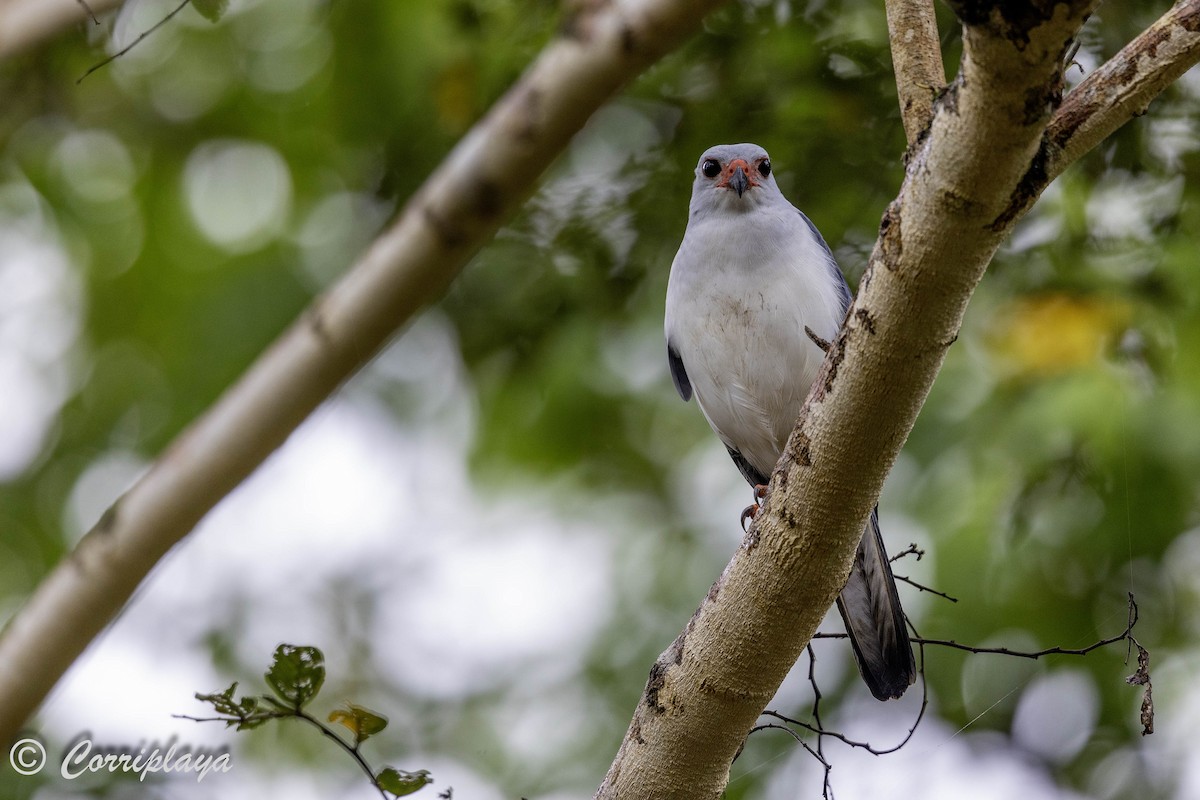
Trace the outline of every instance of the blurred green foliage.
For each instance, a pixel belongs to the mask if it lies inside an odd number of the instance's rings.
[[[75,85],[86,68],[162,16],[164,3],[147,3],[0,65],[0,227],[31,242],[46,237],[70,257],[56,288],[66,312],[37,330],[67,339],[45,393],[44,438],[0,486],[0,604],[11,609],[65,553],[74,534],[69,511],[77,479],[100,454],[119,449],[151,459],[230,384],[308,302],[338,275],[553,34],[561,10],[550,2],[339,3],[236,1],[213,24],[190,8],[122,59]],[[479,408],[470,454],[474,479],[497,495],[549,484],[564,515],[581,496],[623,503],[642,524],[612,531],[625,554],[650,574],[617,575],[615,619],[584,655],[579,679],[590,699],[587,734],[548,749],[537,769],[506,747],[505,692],[435,701],[383,687],[388,702],[411,709],[413,747],[466,760],[512,796],[584,791],[604,774],[654,655],[674,637],[737,541],[732,516],[718,543],[692,525],[685,470],[714,444],[698,412],[671,391],[660,336],[667,271],[684,227],[695,157],[713,143],[755,140],[769,149],[783,191],[814,220],[856,284],[884,209],[901,183],[903,146],[881,4],[862,0],[732,4],[706,21],[703,34],[657,65],[598,116],[550,171],[538,195],[470,265],[439,306],[453,323]],[[1127,591],[1136,592],[1143,616],[1136,633],[1157,662],[1194,661],[1200,621],[1196,518],[1200,449],[1199,139],[1195,130],[1200,84],[1193,73],[1058,181],[996,258],[883,497],[882,510],[929,549],[920,579],[961,599],[954,605],[904,591],[920,633],[974,643],[1077,647],[1122,629]],[[1086,743],[1059,762],[1025,752],[1064,786],[1102,797],[1174,797],[1181,764],[1144,754],[1123,653],[1105,651],[1068,665],[1089,675],[1099,696],[1098,720]],[[1017,701],[1013,676],[1053,674],[1063,661],[984,666],[956,652],[929,650],[927,673],[937,713],[949,726],[1010,735]],[[1092,69],[1162,10],[1104,5],[1081,36],[1080,69]],[[762,797],[769,772],[739,773],[728,797]],[[796,745],[757,736],[745,758],[764,763]],[[213,660],[224,668],[236,627],[213,620]],[[404,420],[409,397],[395,385],[372,388]],[[824,689],[833,704],[858,688],[850,671]],[[958,45],[951,18],[939,8],[951,73]],[[1123,771],[1110,767],[1122,753],[1138,754]]]

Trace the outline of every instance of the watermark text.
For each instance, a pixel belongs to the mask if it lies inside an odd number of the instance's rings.
[[[85,731],[74,738],[67,746],[59,762],[59,772],[64,779],[72,780],[88,774],[107,773],[137,774],[139,781],[144,781],[148,775],[163,773],[191,773],[199,783],[211,772],[228,772],[232,767],[231,757],[227,749],[198,747],[179,742],[177,736],[173,735],[163,743],[157,740],[139,742],[135,745],[97,743],[91,732]],[[9,751],[9,761],[14,770],[22,775],[32,775],[42,771],[48,759],[45,747],[38,738],[26,737],[17,741]]]

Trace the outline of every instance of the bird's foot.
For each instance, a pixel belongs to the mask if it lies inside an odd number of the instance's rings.
[[[755,502],[748,506],[742,511],[740,519],[741,525],[745,532],[747,529],[747,521],[754,519],[760,508],[761,502],[765,499],[767,488],[766,484],[756,484],[753,491]]]

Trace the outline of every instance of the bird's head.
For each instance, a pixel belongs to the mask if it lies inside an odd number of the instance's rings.
[[[773,177],[771,163],[767,152],[757,144],[744,143],[729,145],[718,145],[705,150],[696,167],[692,198],[692,213],[726,208],[737,210],[748,210],[781,196]]]

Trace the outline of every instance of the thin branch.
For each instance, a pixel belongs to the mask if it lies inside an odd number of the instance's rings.
[[[820,737],[831,737],[851,747],[862,749],[876,756],[887,755],[898,751],[908,744],[923,719],[928,707],[929,697],[927,683],[924,678],[924,654],[921,650],[922,662],[920,672],[922,679],[922,702],[916,717],[902,740],[895,745],[885,748],[878,748],[867,742],[853,739],[840,732],[824,727],[815,715],[813,724],[791,718],[773,710],[765,710],[763,714],[816,734]]]
[[[833,800],[833,789],[831,781],[832,763],[825,757],[823,736],[829,733],[823,726],[820,716],[820,703],[823,696],[815,676],[816,655],[811,643],[805,648],[809,659],[808,680],[813,692],[813,702],[810,714],[814,721],[812,725],[795,721],[773,711],[764,711],[762,716],[770,716],[781,720],[786,724],[770,723],[762,723],[750,729],[747,737],[758,731],[773,729],[785,731],[811,755],[823,767],[822,797],[826,800]],[[817,734],[817,742],[815,748],[807,743],[795,730],[787,726],[791,724]]]
[[[1046,131],[1045,183],[1049,183],[1071,164],[1131,119],[1143,114],[1154,99],[1200,60],[1200,0],[1178,0],[1162,17],[1086,78],[1067,95],[1055,113]]]
[[[890,45],[902,120],[909,146],[915,145],[932,119],[934,98],[945,89],[946,82],[934,7],[932,0],[885,0]]]
[[[894,575],[895,579],[906,583],[914,587],[923,592],[927,592],[941,597],[957,604],[958,599],[938,590],[933,589],[918,582],[906,576],[900,575]],[[892,564],[910,555],[915,556],[916,560],[920,561],[925,554],[924,550],[917,547],[916,543],[910,543],[908,547],[897,553],[889,559]]]
[[[910,585],[921,591],[933,594],[943,598],[953,603],[957,603],[958,599],[938,590],[928,587],[913,580],[906,576],[895,574],[894,578]]]
[[[810,641],[806,649],[809,658],[808,679],[813,691],[813,702],[811,710],[811,716],[818,730],[825,730],[820,717],[820,703],[823,697],[816,679],[815,672],[816,655]],[[824,754],[824,736],[818,735],[816,751],[816,755],[824,770],[822,790],[825,800],[832,800],[832,793],[831,774],[832,766]]]
[[[332,740],[342,749],[351,756],[366,774],[373,785],[384,799],[388,800],[388,794],[379,784],[375,776],[375,772],[362,755],[358,744],[352,746],[324,724],[301,709],[296,709],[293,716],[306,722],[316,728],[326,737]]]
[[[95,13],[85,0],[76,0],[76,1],[90,18],[93,24],[98,26],[100,23]]]
[[[924,717],[928,707],[929,699],[928,685],[924,678],[925,658],[924,649],[920,649],[921,663],[920,672],[922,679],[922,702],[917,715],[903,740],[893,747],[883,749],[877,748],[866,742],[854,740],[839,732],[825,727],[820,718],[819,708],[822,695],[815,677],[815,653],[810,644],[807,650],[810,660],[808,674],[808,680],[815,696],[810,714],[813,721],[809,723],[789,717],[773,710],[765,710],[762,715],[778,719],[781,723],[762,723],[751,729],[748,735],[761,730],[776,729],[785,731],[822,765],[823,771],[822,796],[824,800],[835,800],[831,776],[833,764],[825,754],[823,743],[825,737],[833,738],[851,747],[862,749],[877,756],[893,753],[905,746],[912,738]],[[813,733],[817,736],[817,743],[815,748],[807,743],[792,727]]]
[[[1115,637],[1094,643],[1084,648],[1072,649],[1057,646],[1038,651],[1029,652],[1017,650],[1005,647],[984,647],[968,645],[951,640],[923,638],[916,637],[912,638],[912,642],[924,645],[947,647],[975,654],[996,654],[1035,660],[1050,655],[1064,655],[1083,656],[1099,648],[1127,638],[1127,631]]]
[[[235,719],[220,716],[212,717],[199,717],[183,714],[171,714],[172,718],[181,719],[200,723],[215,722],[221,722],[228,725],[234,722],[256,722],[282,718],[290,715],[280,712],[257,712]]]
[[[772,710],[765,710],[762,715],[776,719],[783,723],[762,723],[751,729],[750,733],[770,729],[784,730],[821,764],[824,770],[823,793],[824,800],[833,800],[833,790],[830,779],[832,763],[826,755],[822,745],[824,737],[830,737],[848,746],[864,750],[876,756],[886,755],[900,750],[911,740],[923,719],[929,704],[929,689],[925,674],[927,645],[945,646],[981,654],[996,654],[1035,659],[1054,654],[1083,656],[1099,648],[1127,639],[1138,650],[1138,667],[1134,674],[1125,679],[1128,684],[1145,686],[1140,714],[1144,735],[1153,732],[1154,709],[1149,671],[1149,654],[1131,635],[1138,618],[1138,607],[1131,592],[1128,596],[1128,612],[1126,628],[1120,634],[1100,640],[1084,648],[1069,648],[1055,647],[1033,652],[1025,652],[1002,648],[971,647],[953,642],[922,637],[914,630],[912,641],[919,646],[922,702],[919,712],[902,741],[892,747],[878,748],[867,742],[853,739],[840,732],[825,727],[819,713],[822,694],[815,678],[815,654],[810,642],[807,651],[810,659],[808,678],[815,698],[810,712],[811,722],[796,719]],[[804,741],[795,728],[815,734],[818,738],[815,748]],[[813,638],[845,638],[845,634],[816,634]]]
[[[784,724],[774,723],[762,723],[752,728],[749,732],[748,736],[763,730],[779,730],[789,734],[794,741],[801,746],[820,763],[825,767],[826,773],[826,783],[828,783],[828,776],[831,766],[827,760],[801,737],[796,731]]]
[[[925,551],[917,547],[916,543],[910,543],[907,548],[890,557],[889,562],[894,563],[910,555],[914,555],[918,562],[924,557]]]
[[[191,0],[182,0],[179,4],[156,23],[148,29],[144,31],[132,42],[120,50],[97,63],[92,66],[76,80],[76,85],[80,84],[85,78],[119,58],[122,57],[181,12],[186,6],[190,4]]]
[[[998,654],[1035,660],[1050,655],[1065,655],[1082,656],[1100,648],[1122,641],[1132,640],[1132,631],[1138,620],[1138,608],[1133,593],[1128,594],[1128,616],[1126,628],[1119,634],[1100,640],[1082,648],[1066,648],[1057,646],[1035,651],[1020,651],[1005,647],[981,647],[962,644],[952,640],[932,639],[914,637],[911,641],[924,645],[935,645],[977,654]]]
[[[1133,647],[1136,641],[1132,636],[1132,631],[1138,619],[1138,608],[1133,595],[1129,593],[1129,616],[1125,630],[1114,636],[1103,639],[1082,648],[1073,648],[1053,647],[1038,651],[1020,651],[1002,647],[992,648],[967,645],[950,640],[930,639],[914,635],[911,640],[915,643],[923,645],[936,645],[974,653],[1007,655],[1024,658],[1035,659],[1050,655],[1085,655],[1099,648],[1128,639]],[[847,634],[838,632],[819,632],[813,635],[812,639],[847,639]]]

